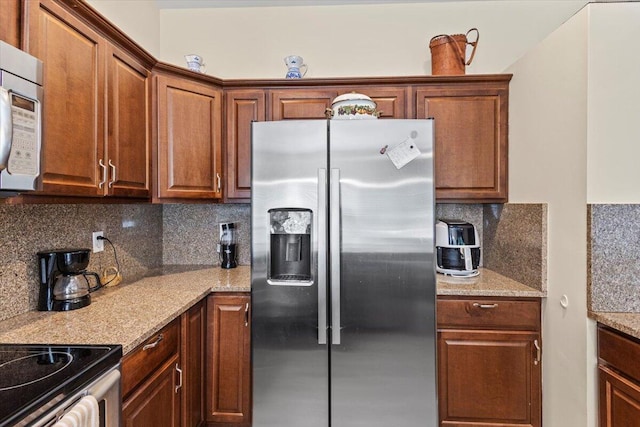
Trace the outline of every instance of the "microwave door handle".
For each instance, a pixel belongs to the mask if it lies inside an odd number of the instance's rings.
[[[8,160],[11,148],[13,124],[12,121],[11,98],[10,92],[4,88],[0,86],[0,171],[1,171],[7,168]]]

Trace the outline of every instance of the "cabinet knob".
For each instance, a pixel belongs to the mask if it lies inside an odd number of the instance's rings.
[[[216,173],[217,181],[217,191],[220,192],[221,190],[221,177],[219,173]]]
[[[157,347],[159,343],[163,340],[163,333],[159,334],[154,342],[147,344],[143,346],[143,350],[146,350],[151,349]]]
[[[99,159],[99,165],[102,169],[102,180],[99,182],[98,187],[100,188],[104,187],[103,186],[107,181],[107,166],[104,164],[102,159]]]
[[[477,308],[486,309],[493,309],[498,307],[498,305],[497,303],[491,304],[483,304],[479,303],[475,302],[477,303],[473,303],[473,306]]]
[[[245,327],[249,325],[249,303],[246,303],[245,306]]]
[[[113,185],[117,179],[116,171],[116,167],[112,162],[110,158],[108,161],[108,164],[111,169],[112,169],[111,178],[108,185],[109,188],[112,188]]]
[[[541,348],[539,344],[537,338],[533,343],[536,350],[536,357],[534,361],[534,365],[538,365],[541,361]]]
[[[178,393],[183,384],[183,371],[180,369],[178,364],[176,362],[175,368],[178,373],[178,377],[179,381],[178,380],[178,385],[175,386],[175,393]]]

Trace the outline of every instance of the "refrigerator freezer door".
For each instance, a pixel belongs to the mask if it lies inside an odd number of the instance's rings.
[[[322,121],[253,122],[252,133],[252,301],[253,427],[325,427],[329,426],[327,321],[326,308],[326,251],[327,121]],[[310,277],[296,278],[310,266]],[[311,253],[309,264],[302,262],[310,247]],[[271,253],[271,248],[279,249],[279,260]],[[322,248],[322,255],[318,257],[318,247]],[[283,271],[294,275],[279,275]],[[310,244],[305,244],[309,235]]]
[[[332,273],[336,262],[340,262],[340,307],[332,307],[332,314],[340,316],[340,340],[331,345],[331,363],[330,398],[332,427],[435,427],[437,423],[435,344],[434,203],[433,162],[433,120],[357,121],[330,121],[330,177],[339,176],[339,220],[330,221],[331,251],[339,250],[339,261],[332,255],[330,269]],[[336,325],[333,321],[331,333],[335,336]],[[331,182],[330,188],[334,189],[337,183]]]

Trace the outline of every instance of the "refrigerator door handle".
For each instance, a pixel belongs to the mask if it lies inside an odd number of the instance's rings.
[[[331,276],[331,317],[332,345],[338,345],[341,343],[340,298],[341,287],[340,282],[341,273],[340,266],[340,241],[341,235],[340,212],[340,169],[331,169],[330,184],[330,254],[331,258],[330,262]]]
[[[326,178],[327,174],[326,169],[318,169],[318,197],[317,220],[317,240],[318,244],[317,263],[318,301],[318,344],[327,345],[327,270],[326,266],[327,256],[327,215],[326,211],[327,201],[327,186]]]

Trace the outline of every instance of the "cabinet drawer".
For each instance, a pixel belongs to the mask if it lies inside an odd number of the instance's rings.
[[[455,328],[475,329],[484,328],[494,328],[514,330],[529,330],[538,331],[540,327],[540,300],[516,300],[477,298],[462,299],[458,297],[454,299],[437,299],[437,317],[438,329]]]
[[[178,318],[164,328],[123,358],[122,367],[122,394],[125,398],[133,389],[154,372],[160,368],[163,362],[172,356],[177,354],[179,349],[179,340],[180,324]]]
[[[640,381],[640,364],[637,363],[640,358],[640,341],[630,337],[624,336],[610,329],[598,326],[598,356],[601,363],[606,364],[639,381]]]

